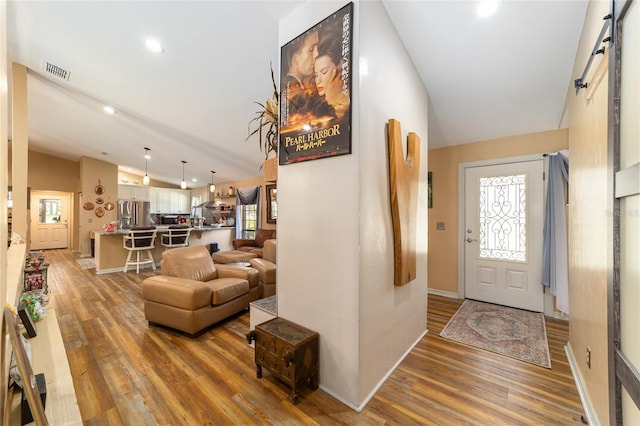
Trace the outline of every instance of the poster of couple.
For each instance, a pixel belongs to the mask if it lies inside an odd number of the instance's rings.
[[[350,3],[282,47],[281,56],[281,74],[279,164],[284,165],[309,160],[351,153],[351,80],[353,3]]]

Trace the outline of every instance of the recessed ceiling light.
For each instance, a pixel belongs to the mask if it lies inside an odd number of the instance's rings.
[[[115,114],[115,112],[116,112],[114,108],[110,106],[104,106],[103,109],[105,113],[110,114]]]
[[[197,179],[196,178],[192,178],[192,182],[197,182]]]
[[[478,16],[483,18],[488,17],[492,15],[497,11],[499,4],[499,0],[479,0],[476,11]]]
[[[151,38],[147,38],[145,42],[146,47],[152,52],[155,53],[163,53],[164,49],[161,43],[156,39]]]

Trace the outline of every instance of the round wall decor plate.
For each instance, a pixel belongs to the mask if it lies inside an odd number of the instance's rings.
[[[104,194],[105,191],[103,186],[99,183],[95,188],[95,190],[94,190],[96,195],[100,195]]]
[[[84,202],[83,208],[86,210],[93,210],[94,208],[94,204],[91,202],[86,202],[85,204]]]
[[[95,211],[96,216],[98,217],[102,217],[104,214],[104,209],[102,207],[98,207]]]
[[[95,201],[96,204],[102,204],[104,203],[104,199],[101,197],[97,197]]]
[[[110,202],[109,202],[105,204],[104,207],[105,210],[110,211],[114,209],[114,204]]]

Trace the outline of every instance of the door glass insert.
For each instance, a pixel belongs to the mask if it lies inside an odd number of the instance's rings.
[[[60,223],[61,209],[61,200],[55,199],[39,199],[39,224],[55,224]]]
[[[479,258],[518,261],[526,262],[526,175],[521,174],[517,175],[479,178]]]

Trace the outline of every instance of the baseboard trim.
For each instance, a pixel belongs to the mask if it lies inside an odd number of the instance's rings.
[[[569,344],[565,345],[565,352],[567,356],[568,362],[572,372],[583,408],[585,412],[585,417],[589,425],[594,426],[600,426],[600,423],[594,408],[589,397],[584,379],[578,367],[578,364],[576,359]]]
[[[395,370],[414,348],[424,337],[429,332],[426,329],[418,338],[405,352],[397,361],[393,366],[378,383],[370,393],[359,406],[357,406],[347,401],[335,394],[332,390],[320,385],[319,386],[323,391],[355,411],[360,412],[364,409],[370,400]]]
[[[428,291],[429,294],[432,294],[445,297],[457,299],[461,299],[464,298],[459,295],[459,294],[455,292],[451,292],[437,289],[433,289],[429,288]]]

